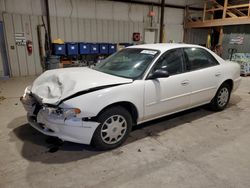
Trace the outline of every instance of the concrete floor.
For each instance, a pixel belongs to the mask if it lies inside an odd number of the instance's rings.
[[[19,100],[26,85],[30,84],[34,78],[11,79],[7,81],[0,81],[0,118],[1,122],[0,133],[0,187],[17,187],[21,188],[36,187],[105,187],[109,188],[114,187],[186,187],[210,187],[226,188],[235,187],[250,187],[250,77],[243,79],[239,90],[233,94],[229,106],[225,111],[216,113],[207,110],[203,107],[181,113],[142,125],[134,130],[126,143],[120,148],[106,152],[99,152],[88,146],[66,142],[62,144],[39,133],[28,125],[25,116],[25,112]]]

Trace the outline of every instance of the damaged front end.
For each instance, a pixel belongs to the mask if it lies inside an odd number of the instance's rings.
[[[70,100],[86,94],[107,88],[125,84],[132,83],[132,80],[111,75],[87,68],[70,68],[66,69],[59,69],[46,71],[35,80],[32,85],[26,88],[24,95],[20,98],[27,113],[29,123],[35,128],[41,132],[47,135],[59,137],[60,139],[80,143],[89,144],[96,129],[99,123],[94,121],[90,116],[86,116],[87,112],[83,112],[84,104],[76,102],[71,104]],[[65,104],[66,100],[68,104]]]
[[[24,107],[27,112],[27,118],[30,125],[39,131],[46,135],[50,136],[54,136],[64,140],[73,142],[86,144],[90,144],[93,135],[95,130],[99,124],[99,123],[91,121],[84,121],[80,114],[81,114],[81,110],[78,108],[61,108],[59,105],[43,104],[41,98],[32,93],[30,87],[27,87],[24,95],[20,99]]]

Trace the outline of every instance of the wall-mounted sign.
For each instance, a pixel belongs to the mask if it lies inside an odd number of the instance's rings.
[[[19,46],[25,46],[26,44],[26,39],[24,33],[14,33],[15,41],[16,45]]]
[[[232,36],[230,39],[229,44],[236,44],[240,45],[243,44],[244,40],[244,36]]]
[[[139,32],[134,32],[133,35],[133,41],[137,42],[140,41],[141,37]]]

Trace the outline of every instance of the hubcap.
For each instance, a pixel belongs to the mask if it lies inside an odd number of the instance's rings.
[[[114,115],[110,117],[103,123],[103,124],[101,128],[101,137],[103,141],[107,144],[114,144],[118,142],[122,139],[126,132],[127,128],[127,123],[124,117],[119,115]]]
[[[224,107],[227,103],[229,98],[229,92],[227,88],[222,88],[219,93],[218,98],[218,104],[220,107]]]

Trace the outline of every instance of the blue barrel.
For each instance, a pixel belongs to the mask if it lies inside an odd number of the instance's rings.
[[[90,48],[90,53],[93,54],[99,54],[99,44],[93,43],[91,43]]]
[[[79,43],[79,52],[81,55],[85,55],[90,54],[90,43]]]
[[[101,43],[99,44],[100,48],[100,54],[108,54],[109,52],[109,45],[106,43]]]
[[[108,53],[111,54],[115,53],[117,50],[117,44],[109,44],[108,49]]]
[[[46,62],[46,70],[57,69],[59,68],[60,60],[60,56],[52,56],[54,55],[47,57]]]
[[[53,50],[54,54],[53,52],[54,55],[60,55],[58,56],[65,55],[66,55],[66,51],[65,44],[53,44]]]
[[[67,50],[67,55],[78,55],[78,43],[68,43],[66,44]]]

